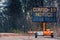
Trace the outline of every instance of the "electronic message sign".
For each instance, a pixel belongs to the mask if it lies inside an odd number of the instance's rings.
[[[38,8],[33,8],[32,11],[32,21],[35,22],[56,22],[56,16],[57,8],[55,7],[40,7]]]

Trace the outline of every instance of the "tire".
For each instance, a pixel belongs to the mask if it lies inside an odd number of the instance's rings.
[[[51,38],[54,38],[54,36],[52,32],[51,34]]]

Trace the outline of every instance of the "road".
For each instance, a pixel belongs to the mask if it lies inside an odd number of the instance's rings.
[[[60,40],[56,38],[45,37],[41,36],[39,36],[36,38],[33,37],[35,36],[7,36],[3,37],[0,37],[0,40]]]

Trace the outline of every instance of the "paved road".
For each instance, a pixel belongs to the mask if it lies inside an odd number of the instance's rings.
[[[37,37],[39,38],[34,38],[34,36],[9,36],[7,37],[0,37],[0,40],[60,40],[56,38],[45,37],[39,36]]]

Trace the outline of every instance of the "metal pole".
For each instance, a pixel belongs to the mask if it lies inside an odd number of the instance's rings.
[[[47,23],[43,22],[43,33],[46,29],[46,24]]]

